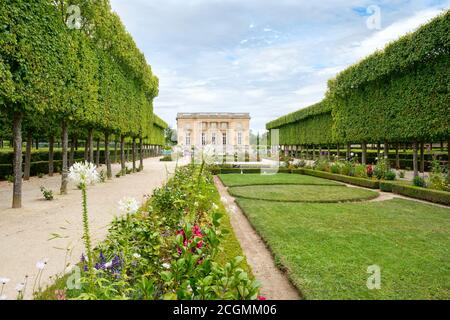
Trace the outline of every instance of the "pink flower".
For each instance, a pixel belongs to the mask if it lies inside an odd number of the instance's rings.
[[[268,300],[263,296],[259,296],[258,295],[257,300],[263,301]]]

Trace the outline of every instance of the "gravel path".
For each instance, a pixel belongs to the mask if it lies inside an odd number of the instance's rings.
[[[235,199],[227,193],[227,188],[223,185],[219,178],[215,176],[215,184],[221,196],[227,199],[228,204],[236,208],[230,214],[231,224],[238,239],[249,264],[256,278],[261,284],[261,295],[271,300],[296,300],[300,299],[299,293],[290,282],[285,274],[276,267],[272,254],[267,248],[265,244],[250,224],[242,211],[235,203]]]
[[[66,260],[74,263],[78,262],[83,250],[83,244],[81,240],[82,231],[81,208],[81,192],[69,184],[69,194],[65,196],[58,195],[60,180],[60,174],[53,177],[35,178],[23,183],[23,209],[10,209],[12,194],[12,184],[5,182],[0,182],[0,278],[4,277],[12,280],[5,286],[3,294],[9,299],[16,299],[15,287],[28,274],[28,283],[25,298],[32,298],[32,289],[37,271],[36,262],[45,259],[49,259],[44,271],[41,284],[44,288],[49,283],[49,276],[64,272]],[[133,174],[90,187],[88,191],[88,204],[90,220],[91,233],[94,243],[104,238],[109,224],[118,213],[118,201],[124,197],[133,197],[142,202],[146,195],[152,194],[153,189],[162,185],[167,180],[167,172],[173,173],[175,163],[160,162],[159,158],[145,159],[143,172]],[[42,200],[40,185],[55,191],[55,201]],[[60,234],[63,238],[48,241],[54,233]],[[114,174],[120,170],[119,165],[113,165]]]

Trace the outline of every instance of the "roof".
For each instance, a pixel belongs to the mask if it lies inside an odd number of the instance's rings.
[[[215,113],[201,112],[199,113],[178,113],[177,116],[177,120],[180,119],[250,119],[250,114],[248,113]]]

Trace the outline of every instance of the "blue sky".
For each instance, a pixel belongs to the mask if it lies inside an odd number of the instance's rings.
[[[398,0],[385,1],[345,0],[321,1],[281,0],[111,0],[113,10],[117,12],[152,66],[154,73],[160,78],[160,96],[154,101],[155,112],[175,128],[177,112],[249,112],[252,117],[251,127],[255,131],[264,132],[265,123],[280,116],[320,101],[325,93],[327,80],[333,77],[340,71],[400,36],[415,29],[441,12],[450,8],[450,0],[418,0],[414,1]],[[370,7],[375,6],[380,9],[381,29],[368,28],[367,21],[374,12]]]

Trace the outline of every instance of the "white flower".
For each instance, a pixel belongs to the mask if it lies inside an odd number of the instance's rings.
[[[20,283],[16,285],[15,290],[18,292],[22,292],[25,286],[25,285],[24,283]]]
[[[4,285],[8,283],[10,280],[11,279],[5,278],[0,278],[0,283]]]
[[[95,165],[86,161],[87,162],[81,163],[78,162],[71,166],[69,170],[69,174],[68,176],[71,181],[78,185],[85,185],[85,186],[94,184],[100,180],[100,178]]]
[[[169,263],[163,263],[162,266],[166,269],[170,269],[170,267],[171,267]]]
[[[74,265],[70,264],[66,267],[65,272],[66,274],[71,273],[73,271],[74,267]]]
[[[218,210],[219,208],[219,206],[215,203],[212,204],[212,209],[214,210]]]
[[[141,258],[141,255],[138,253],[134,253],[133,256],[136,260],[137,259]]]
[[[355,155],[352,151],[351,156],[353,157]]]
[[[48,261],[48,259],[44,259],[42,260],[37,262],[36,264],[36,268],[40,269],[38,270],[43,270],[45,267]]]
[[[109,262],[108,262],[104,265],[106,269],[107,267],[107,269],[111,268],[112,264],[112,261],[111,261]]]
[[[139,207],[139,205],[136,199],[134,198],[133,198],[126,197],[119,201],[119,209],[121,213],[126,214],[134,214],[138,211]]]

